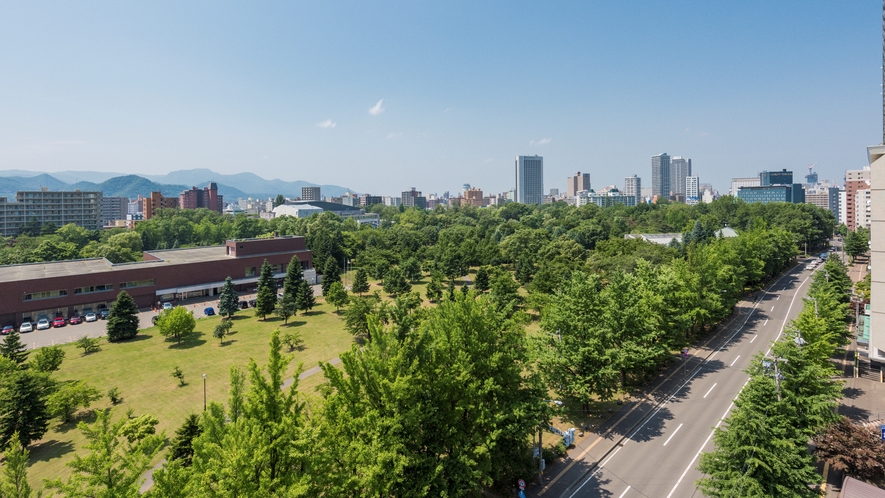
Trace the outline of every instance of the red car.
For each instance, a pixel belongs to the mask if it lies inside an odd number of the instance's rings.
[[[67,324],[64,317],[58,317],[53,320],[52,325],[52,326],[56,328],[63,327]]]
[[[82,318],[78,315],[74,315],[69,318],[68,323],[72,325],[76,324],[80,324],[82,322]]]
[[[8,335],[9,334],[15,330],[14,326],[10,325],[6,325],[0,330],[0,334],[4,335]]]

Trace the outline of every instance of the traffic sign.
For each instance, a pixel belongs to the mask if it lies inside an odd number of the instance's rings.
[[[885,425],[882,425],[881,428],[881,437],[882,441],[885,441]]]
[[[525,481],[523,479],[519,479],[518,481],[518,485],[520,489],[520,490],[524,490],[526,485]],[[885,427],[883,427],[883,433],[885,433]]]

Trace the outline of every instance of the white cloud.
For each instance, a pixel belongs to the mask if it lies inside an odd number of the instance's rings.
[[[402,135],[402,132],[390,132],[387,136],[387,137],[385,138],[390,139],[396,138]]]
[[[542,139],[537,141],[533,140],[529,141],[531,146],[538,145],[545,145],[549,144],[552,140],[551,138],[544,138]]]
[[[493,162],[493,159],[491,158],[489,158],[485,160],[484,163],[489,163]]]
[[[326,120],[316,124],[317,127],[326,128],[334,128],[338,125],[330,119]]]
[[[448,107],[442,112],[446,113],[451,111],[454,110],[454,107]]]
[[[383,100],[385,99],[381,99],[374,105],[376,106],[371,107],[368,112],[372,115],[376,116],[380,114],[385,110],[382,106]]]

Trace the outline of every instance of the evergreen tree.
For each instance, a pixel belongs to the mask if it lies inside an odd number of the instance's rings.
[[[273,269],[269,262],[265,260],[261,267],[260,275],[257,286],[256,305],[256,314],[263,319],[268,315],[272,314],[276,303],[276,284],[273,277]]]
[[[295,299],[298,310],[305,312],[311,310],[316,304],[312,286],[304,280],[301,280],[298,287]]]
[[[340,308],[348,303],[349,299],[348,293],[341,283],[342,282],[334,282],[330,287],[326,296],[326,301],[336,307],[336,312],[340,311]]]
[[[234,287],[231,277],[229,275],[226,279],[219,297],[219,314],[231,318],[239,310],[239,297]]]
[[[283,285],[283,295],[289,294],[297,297],[297,293],[300,283],[303,279],[303,268],[301,262],[296,255],[292,259],[288,265]]]
[[[355,273],[353,282],[351,286],[351,292],[356,294],[361,297],[363,293],[368,292],[370,287],[368,281],[368,275],[366,271],[362,268],[358,268]]]
[[[46,374],[25,370],[16,372],[7,373],[0,381],[0,445],[7,446],[10,442],[14,434],[18,433],[21,444],[27,447],[31,442],[41,439],[47,429],[50,417],[47,405],[47,387],[49,380]]]
[[[114,341],[128,339],[136,336],[138,331],[139,324],[138,309],[132,297],[125,291],[121,291],[110,308],[106,326],[109,341]]]
[[[375,310],[375,300],[370,296],[365,298],[357,298],[353,300],[348,308],[345,312],[345,327],[352,335],[366,335],[371,342],[372,337],[369,332],[368,322],[368,318]]]
[[[332,284],[341,281],[340,274],[340,270],[334,258],[329,257],[326,261],[323,267],[322,281],[321,284],[322,295],[326,296]]]
[[[409,282],[414,283],[420,281],[422,277],[421,269],[420,265],[415,257],[411,257],[402,262],[401,268],[405,277]]]
[[[477,271],[475,276],[474,285],[475,290],[479,293],[483,293],[489,289],[490,283],[488,271],[485,266],[481,266]]]
[[[20,334],[15,330],[13,329],[4,339],[2,343],[0,343],[0,355],[19,365],[23,369],[28,367],[26,363],[29,353],[26,345],[21,342]]]
[[[283,319],[285,324],[287,324],[289,318],[295,315],[298,311],[296,296],[293,294],[284,294],[278,301],[274,311],[277,316]]]
[[[534,273],[534,265],[531,260],[524,258],[516,261],[515,278],[521,285],[525,286],[532,280]]]
[[[273,203],[274,207],[285,204],[286,199],[285,198],[282,194],[278,194],[275,198]]]
[[[432,302],[438,302],[442,297],[442,289],[441,282],[437,278],[433,277],[426,287],[425,293],[428,300]]]
[[[202,430],[199,423],[200,417],[195,414],[191,414],[186,419],[182,426],[176,431],[176,435],[172,442],[169,456],[170,460],[179,460],[186,467],[191,465],[193,454],[193,440],[201,434]]]
[[[0,496],[7,498],[31,498],[31,489],[27,479],[27,472],[29,456],[29,451],[20,443],[18,434],[14,434],[9,443],[4,454],[6,462],[0,475]]]
[[[408,292],[411,290],[411,286],[406,279],[402,271],[399,267],[395,266],[390,268],[385,277],[383,287],[386,292],[391,295],[395,295]]]

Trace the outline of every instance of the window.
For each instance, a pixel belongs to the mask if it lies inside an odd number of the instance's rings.
[[[27,301],[47,299],[62,297],[67,296],[67,290],[55,290],[53,291],[45,291],[41,292],[29,293],[24,294],[22,300]]]
[[[100,285],[84,287],[76,288],[74,290],[74,295],[110,291],[114,289],[113,284],[103,284],[105,285]]]
[[[256,274],[256,268],[254,267],[247,267],[245,270],[245,276],[248,277],[255,276]]]
[[[138,287],[151,286],[155,285],[155,279],[147,279],[145,280],[131,281],[127,282],[123,282],[119,285],[121,289]]]
[[[272,270],[274,274],[282,273],[284,272],[283,268],[283,264],[276,264],[272,265]]]

